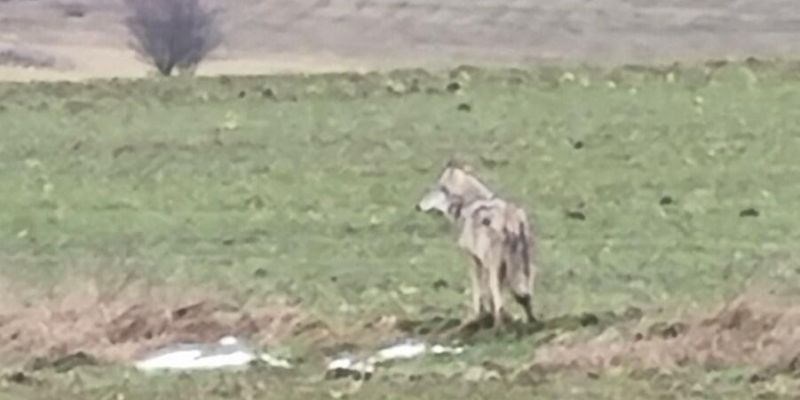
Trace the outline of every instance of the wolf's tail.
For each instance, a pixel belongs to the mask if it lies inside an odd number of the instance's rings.
[[[508,245],[508,253],[506,259],[507,276],[512,290],[516,295],[530,295],[535,272],[531,260],[531,248],[533,241],[525,212],[522,209],[516,208],[507,215],[506,232],[506,238]]]

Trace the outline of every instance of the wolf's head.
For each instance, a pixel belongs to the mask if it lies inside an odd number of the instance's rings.
[[[436,183],[422,198],[416,205],[416,210],[424,212],[438,211],[454,219],[458,218],[458,212],[461,207],[474,201],[492,198],[494,194],[479,180],[473,175],[470,167],[454,161],[449,161],[440,175]]]

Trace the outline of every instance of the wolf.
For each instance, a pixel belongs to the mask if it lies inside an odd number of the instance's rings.
[[[440,212],[459,228],[458,246],[472,258],[474,265],[469,269],[472,288],[472,312],[475,319],[481,319],[486,312],[491,312],[496,327],[503,323],[503,304],[501,284],[509,288],[515,300],[523,309],[529,323],[537,321],[531,308],[536,269],[531,260],[532,236],[526,212],[518,206],[497,196],[473,174],[470,167],[459,162],[451,160],[445,166],[436,183],[416,205],[416,210],[423,212]]]

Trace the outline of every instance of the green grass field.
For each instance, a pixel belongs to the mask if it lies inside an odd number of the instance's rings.
[[[349,331],[384,314],[417,321],[464,317],[468,307],[467,260],[455,247],[453,232],[443,219],[416,213],[413,206],[450,157],[465,158],[494,190],[526,207],[537,233],[535,312],[546,321],[566,320],[590,313],[600,324],[567,329],[555,323],[531,335],[479,335],[454,362],[416,360],[381,371],[350,395],[340,381],[322,381],[320,363],[306,362],[295,372],[214,373],[179,377],[149,377],[121,367],[80,367],[65,373],[37,370],[28,381],[7,376],[0,387],[0,398],[192,399],[197,398],[481,398],[501,396],[509,398],[773,398],[800,393],[790,374],[773,374],[760,379],[748,378],[761,366],[726,364],[713,367],[689,363],[667,373],[639,374],[632,364],[587,373],[577,367],[538,374],[520,372],[553,337],[592,338],[617,323],[603,316],[641,309],[645,320],[668,320],[685,312],[705,314],[751,288],[785,298],[797,295],[800,200],[800,106],[800,68],[793,65],[732,64],[720,68],[686,67],[665,71],[631,68],[608,70],[547,68],[487,71],[467,68],[445,72],[401,71],[388,74],[256,77],[0,85],[0,227],[0,273],[10,293],[24,293],[35,308],[39,294],[64,281],[112,282],[124,276],[175,292],[205,289],[237,303],[290,304],[324,321],[334,331]],[[471,384],[466,375],[488,361],[499,371],[497,380]],[[320,349],[291,342],[284,345],[293,356],[317,360]]]

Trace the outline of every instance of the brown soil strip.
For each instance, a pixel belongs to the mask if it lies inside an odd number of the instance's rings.
[[[7,284],[0,299],[0,355],[27,360],[42,358],[52,359],[82,352],[104,361],[117,362],[129,361],[158,347],[184,341],[215,341],[227,335],[237,335],[263,346],[274,345],[290,337],[300,337],[311,343],[323,342],[332,335],[326,325],[296,306],[276,305],[243,306],[230,303],[219,293],[198,290],[192,293],[164,288],[152,288],[142,284],[132,284],[122,288],[102,287],[94,282],[75,285],[65,285],[49,294],[29,301],[22,301]]]
[[[800,307],[785,300],[752,295],[744,295],[706,315],[690,316],[676,322],[662,322],[645,325],[610,327],[602,334],[587,340],[556,340],[536,352],[534,365],[547,368],[568,367],[599,369],[620,366],[639,368],[671,369],[689,365],[701,366],[710,369],[733,365],[750,365],[771,370],[793,370],[800,367]]]

